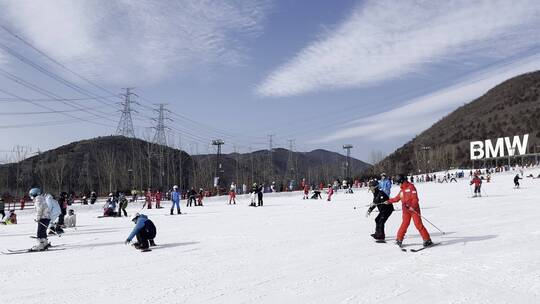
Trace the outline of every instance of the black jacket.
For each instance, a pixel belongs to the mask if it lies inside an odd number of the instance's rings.
[[[379,212],[388,211],[393,211],[394,209],[393,205],[391,204],[385,204],[383,203],[389,199],[389,198],[387,194],[380,190],[376,188],[374,193],[373,204],[369,209],[369,211],[372,211],[375,207],[376,206],[378,208]]]

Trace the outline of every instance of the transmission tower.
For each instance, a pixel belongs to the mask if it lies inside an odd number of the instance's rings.
[[[274,172],[273,167],[273,137],[275,136],[274,134],[270,134],[269,136],[268,134],[269,140],[269,172],[268,181],[271,182],[272,182]]]
[[[288,139],[289,145],[289,150],[287,164],[287,174],[288,178],[294,180],[295,178],[295,167],[293,158],[294,140],[295,139],[290,139],[289,141]]]
[[[126,93],[120,95],[124,97],[124,101],[119,104],[122,105],[121,116],[116,132],[117,135],[122,135],[122,136],[134,138],[135,136],[133,125],[132,117],[131,113],[133,112],[137,113],[137,111],[133,110],[131,104],[139,104],[132,100],[130,96],[134,96],[139,97],[135,94],[130,91],[134,88],[125,88]]]
[[[157,122],[157,126],[153,128],[156,130],[154,137],[153,142],[160,145],[165,146],[167,145],[166,133],[166,129],[168,129],[165,124],[166,119],[167,120],[172,121],[171,119],[166,116],[166,112],[170,113],[170,111],[165,108],[165,104],[161,103],[163,104],[157,104],[160,108],[153,110],[158,113],[158,118],[153,120]]]

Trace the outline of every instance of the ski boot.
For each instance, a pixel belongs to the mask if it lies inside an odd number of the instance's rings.
[[[170,215],[173,215],[173,210],[175,209],[170,209]]]
[[[148,241],[150,242],[149,243],[151,247],[157,246],[154,241],[153,239]]]
[[[429,240],[425,240],[423,243],[424,248],[425,247],[429,247],[433,245],[434,243],[430,240],[432,239],[427,239]]]
[[[401,249],[403,246],[403,241],[401,240],[396,240],[395,244],[399,246]]]

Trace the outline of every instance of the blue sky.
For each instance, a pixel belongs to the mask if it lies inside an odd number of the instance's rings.
[[[6,162],[14,145],[30,146],[33,151],[50,149],[77,140],[115,133],[120,116],[117,96],[123,87],[135,87],[139,103],[133,116],[138,138],[153,138],[154,103],[167,103],[171,113],[169,144],[183,147],[188,153],[214,153],[210,139],[224,138],[226,152],[268,149],[268,135],[273,134],[274,147],[286,147],[289,139],[295,140],[295,150],[304,151],[320,148],[341,152],[343,144],[354,144],[352,155],[369,162],[371,152],[377,150],[390,153],[457,107],[480,96],[492,87],[510,77],[540,69],[540,2],[530,0],[506,1],[289,1],[252,0],[216,1],[74,1],[62,0],[51,2],[20,0],[0,1],[0,152],[0,162]]]

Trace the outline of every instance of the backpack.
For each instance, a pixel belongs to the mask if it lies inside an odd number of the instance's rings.
[[[51,223],[55,221],[61,213],[61,210],[58,201],[54,199],[51,195],[47,195],[45,199],[49,210],[50,217]]]

